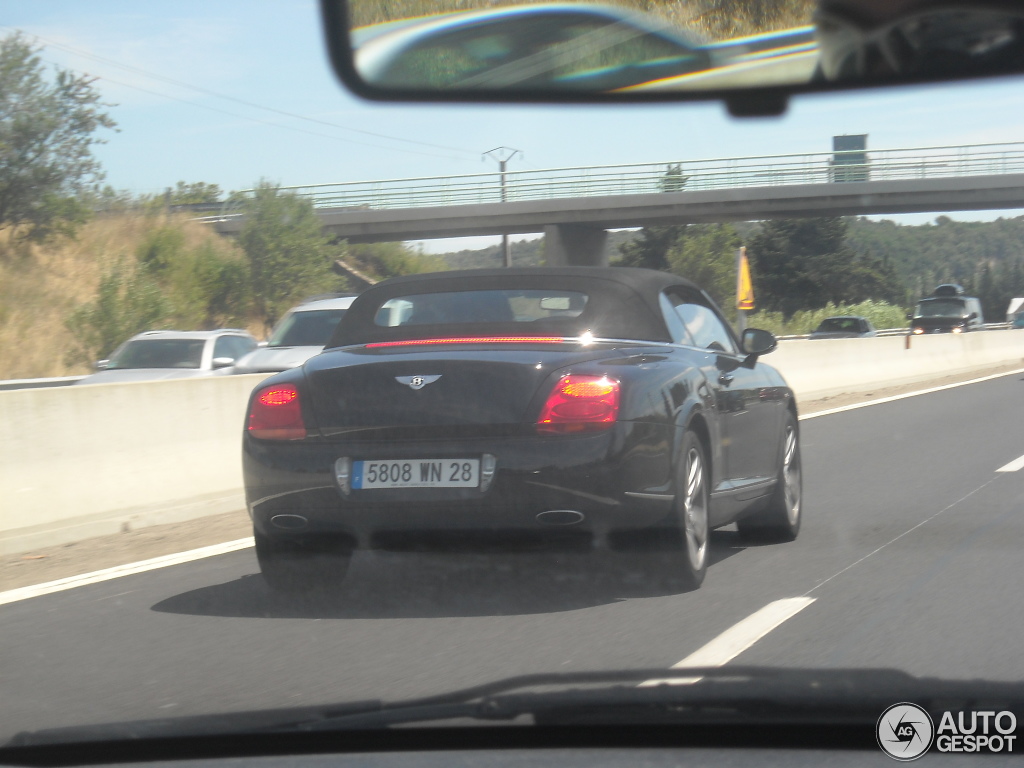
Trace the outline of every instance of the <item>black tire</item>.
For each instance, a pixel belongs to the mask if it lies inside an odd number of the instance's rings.
[[[737,521],[738,530],[746,537],[777,542],[788,542],[797,539],[802,519],[802,475],[798,423],[791,411],[787,413],[782,439],[782,449],[776,487],[767,505],[763,510]]]
[[[325,592],[337,587],[343,581],[351,559],[351,553],[344,551],[311,551],[277,543],[256,531],[254,535],[256,553],[263,578],[271,589],[281,592]]]
[[[673,591],[688,591],[696,589],[702,584],[707,571],[709,537],[708,513],[710,497],[708,468],[704,446],[696,433],[688,430],[683,434],[675,479],[676,492],[667,526],[619,533],[610,553],[610,563],[619,577],[635,583]],[[692,471],[694,482],[686,482]]]
[[[675,480],[676,492],[673,504],[682,540],[679,555],[675,560],[671,575],[675,583],[682,587],[696,589],[703,583],[706,574],[710,536],[709,515],[710,495],[708,466],[704,446],[697,434],[690,429],[683,434]]]
[[[688,430],[683,435],[676,472],[672,519],[673,529],[666,531],[660,543],[656,542],[653,550],[635,554],[658,583],[674,591],[690,591],[699,588],[706,576],[710,530],[708,518],[710,496],[708,467],[703,444],[695,432]]]

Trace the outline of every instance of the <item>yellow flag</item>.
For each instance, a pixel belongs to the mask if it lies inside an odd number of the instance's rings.
[[[742,311],[752,311],[755,307],[755,302],[754,295],[745,246],[740,249],[737,288],[737,308]]]

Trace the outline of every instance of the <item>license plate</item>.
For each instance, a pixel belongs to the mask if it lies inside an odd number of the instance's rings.
[[[479,459],[447,459],[390,460],[386,461],[353,461],[352,489],[412,488],[470,488],[479,486]]]

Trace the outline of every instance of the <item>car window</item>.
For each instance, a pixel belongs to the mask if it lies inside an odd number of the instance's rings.
[[[346,309],[325,309],[323,310],[307,310],[295,311],[286,316],[275,330],[268,341],[268,347],[305,346],[325,346],[338,323],[345,313]]]
[[[240,336],[229,335],[218,338],[214,348],[213,358],[224,357],[228,357],[237,360],[256,347],[255,342]]]
[[[966,307],[966,302],[961,299],[943,299],[941,298],[924,300],[918,303],[915,316],[920,317],[960,317],[968,313]]]
[[[674,301],[667,295],[662,293],[659,300],[665,322],[674,341],[681,344],[694,346],[695,343],[682,319],[682,317],[676,308]]]
[[[201,339],[141,339],[128,342],[109,362],[107,369],[156,368],[199,368],[202,362],[202,355],[206,342]]]
[[[443,292],[400,297],[387,300],[378,311],[375,322],[388,327],[442,324],[446,325],[492,323],[524,323],[561,318],[571,319],[579,317],[586,307],[588,299],[587,294],[571,291],[541,291],[521,290],[515,291],[481,290],[475,291]]]
[[[863,332],[863,321],[853,318],[832,318],[822,321],[818,328],[818,332],[852,332],[856,333]]]
[[[731,334],[721,319],[710,307],[684,296],[673,296],[675,313],[685,327],[694,346],[733,354],[737,353],[736,345]]]

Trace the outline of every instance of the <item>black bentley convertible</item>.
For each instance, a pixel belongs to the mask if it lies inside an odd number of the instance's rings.
[[[684,279],[653,271],[617,268],[465,270],[401,277],[374,286],[357,298],[321,355],[261,383],[251,395],[244,441],[245,486],[262,573],[273,588],[298,589],[341,578],[354,549],[493,546],[524,547],[547,546],[638,550],[683,585],[699,586],[707,568],[709,530],[735,522],[743,533],[784,541],[796,538],[801,522],[801,474],[795,397],[778,372],[758,360],[777,345],[770,332],[748,329],[738,339],[708,294]]]

